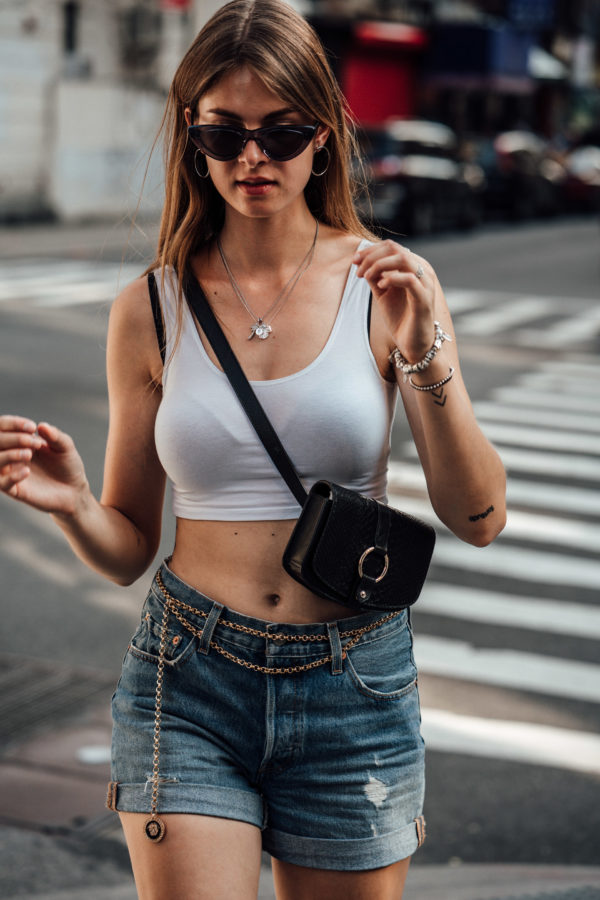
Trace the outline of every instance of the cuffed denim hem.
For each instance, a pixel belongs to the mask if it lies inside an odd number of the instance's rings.
[[[264,827],[265,812],[262,798],[254,792],[211,785],[185,783],[174,781],[160,782],[158,805],[159,814],[175,813],[205,815],[247,822],[261,829]],[[150,814],[152,786],[150,782],[132,784],[111,782],[108,791],[107,807],[116,811]]]
[[[425,819],[421,816],[397,831],[362,839],[331,839],[313,838],[295,835],[268,828],[263,832],[263,849],[277,859],[304,867],[331,870],[348,871],[369,870],[387,866],[411,856],[422,844],[425,838]]]

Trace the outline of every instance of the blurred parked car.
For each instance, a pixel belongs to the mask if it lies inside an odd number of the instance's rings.
[[[493,140],[481,143],[476,157],[485,172],[485,206],[488,213],[519,220],[539,216],[549,216],[560,212],[563,204],[563,187],[566,176],[564,167],[550,149],[546,141],[523,129],[501,133]]]
[[[480,166],[459,159],[457,137],[451,129],[441,124],[424,120],[392,120],[379,129],[365,130],[360,137],[363,152],[366,159],[366,172],[370,185],[371,211],[363,206],[363,213],[372,223],[401,233],[424,234],[451,227],[471,228],[479,222],[481,214],[481,194],[485,175]]]
[[[564,186],[564,193],[566,205],[570,211],[587,212],[600,212],[600,146],[581,146],[566,155],[564,162],[566,174]]]

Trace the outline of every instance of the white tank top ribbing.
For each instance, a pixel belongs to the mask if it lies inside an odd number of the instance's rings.
[[[155,432],[157,452],[172,485],[173,510],[176,516],[189,519],[238,521],[296,519],[300,509],[256,434],[223,372],[211,361],[201,341],[189,308],[185,305],[180,340],[171,358],[176,330],[176,288],[174,272],[166,270],[163,289],[160,270],[155,273],[165,320],[167,362],[163,375],[163,395],[156,419]],[[371,350],[368,335],[368,283],[357,278],[354,264],[350,269],[335,323],[323,349],[309,366],[285,378],[250,382],[307,489],[318,479],[328,479],[385,502],[391,429],[396,401],[396,385],[382,378]]]

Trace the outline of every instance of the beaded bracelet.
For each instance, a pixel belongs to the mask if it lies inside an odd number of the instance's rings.
[[[445,384],[451,380],[455,370],[451,365],[449,373],[446,377],[433,384],[425,385],[419,385],[414,382],[410,377],[409,382],[410,386],[419,391],[433,391],[437,389]]]
[[[414,364],[410,364],[397,348],[390,354],[389,361],[394,363],[396,367],[400,369],[404,376],[404,381],[406,382],[410,374],[415,374],[423,371],[428,367],[445,340],[452,341],[451,335],[444,332],[439,322],[435,320],[435,337],[431,348],[425,355],[423,359]]]

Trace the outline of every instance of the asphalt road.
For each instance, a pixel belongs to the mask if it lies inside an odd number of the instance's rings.
[[[454,314],[466,381],[483,427],[499,448],[509,471],[512,496],[509,526],[497,545],[481,550],[461,545],[438,524],[438,545],[430,582],[414,612],[424,731],[428,748],[427,841],[419,855],[420,861],[599,863],[600,805],[600,667],[598,663],[600,565],[600,406],[597,397],[600,339],[600,228],[593,218],[484,229],[473,234],[409,242],[435,265]],[[107,414],[104,374],[105,331],[109,306],[120,273],[121,284],[142,268],[150,246],[143,242],[120,271],[121,234],[92,228],[65,233],[54,229],[13,233],[0,262],[0,409],[54,422],[73,435],[85,460],[93,489],[100,490]],[[6,705],[4,723],[15,741],[23,736],[29,720],[23,713],[39,688],[41,667],[47,662],[65,677],[36,709],[48,726],[77,711],[116,680],[126,643],[136,623],[148,578],[124,590],[103,581],[75,560],[50,520],[0,497],[1,577],[0,685],[18,661],[23,662],[20,702]],[[431,515],[400,410],[393,433],[392,497],[406,510]],[[167,511],[161,555],[171,547],[174,526]]]

